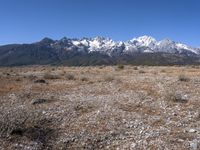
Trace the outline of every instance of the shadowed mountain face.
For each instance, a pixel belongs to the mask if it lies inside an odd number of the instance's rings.
[[[14,44],[10,45],[0,46],[0,66],[9,66],[32,65],[45,65],[49,64],[54,65],[82,66],[91,65],[108,65],[123,64],[146,65],[167,65],[182,64],[180,65],[189,64],[200,64],[200,49],[191,47],[181,43],[177,43],[168,39],[157,41],[153,38],[148,36],[141,36],[143,37],[136,38],[126,42],[116,42],[108,38],[99,37],[93,38],[72,39],[64,38],[60,40],[54,40],[47,38],[45,38],[39,42],[34,43],[30,44]]]

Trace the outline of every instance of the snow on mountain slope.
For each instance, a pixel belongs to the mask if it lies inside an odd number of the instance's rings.
[[[135,43],[138,47],[139,46],[154,47],[156,44],[156,40],[152,37],[148,36],[144,35],[146,36],[140,36],[142,37],[135,38],[131,40],[130,39],[131,43]]]
[[[133,53],[137,52],[144,53],[154,53],[158,52],[173,53],[179,54],[194,55],[199,55],[200,53],[200,49],[196,48],[193,48],[184,44],[175,42],[169,39],[166,39],[159,41],[150,36],[145,35],[137,38],[132,38],[134,39],[124,42],[116,42],[109,38],[100,37],[90,38],[75,39],[63,38],[60,40],[56,41],[50,45],[54,48],[60,49],[61,48],[67,50],[76,50],[81,51],[83,50],[89,52],[87,53],[97,52],[109,55],[114,55],[124,53]]]

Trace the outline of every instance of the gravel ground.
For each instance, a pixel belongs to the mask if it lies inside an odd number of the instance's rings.
[[[137,150],[196,150],[200,149],[200,105],[199,101],[200,93],[200,69],[198,66],[172,67],[165,67],[129,66],[119,67],[115,66],[85,67],[62,67],[40,66],[32,66],[28,67],[0,68],[0,150],[41,150],[45,149],[52,150],[81,149],[94,150],[92,149]]]

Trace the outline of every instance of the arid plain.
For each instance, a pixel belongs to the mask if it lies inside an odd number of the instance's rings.
[[[200,67],[196,66],[186,66],[182,67],[178,66],[166,67],[134,66],[120,66],[74,67],[36,66],[5,68],[0,68],[0,150],[38,150],[47,149],[52,150],[79,149],[114,149],[118,150],[127,149],[139,150],[146,149],[152,150],[177,149],[175,150],[199,149],[200,137]]]

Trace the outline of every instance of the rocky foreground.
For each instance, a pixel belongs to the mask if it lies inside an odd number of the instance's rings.
[[[126,66],[118,65],[120,66],[100,67],[60,67],[40,66],[5,68],[0,68],[0,150],[41,150],[46,149],[51,150],[82,149],[114,149],[119,150],[123,149],[144,150],[169,150],[173,149],[188,150],[186,149],[196,150],[200,149],[200,75],[200,68],[196,66],[178,67],[164,67]]]

